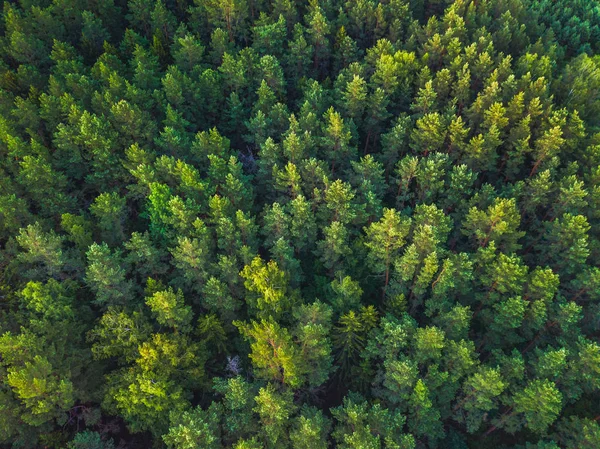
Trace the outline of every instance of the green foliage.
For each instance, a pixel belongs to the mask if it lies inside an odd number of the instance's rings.
[[[62,239],[52,231],[48,233],[43,231],[40,223],[36,223],[20,229],[19,233],[15,238],[22,249],[17,256],[16,261],[24,265],[24,268],[29,268],[26,272],[26,278],[37,279],[42,279],[57,276],[61,270],[63,263]]]
[[[181,291],[174,292],[171,288],[171,290],[155,292],[151,297],[147,298],[146,303],[150,308],[155,316],[158,323],[178,329],[184,329],[189,325],[192,318],[192,311],[190,307],[184,305],[184,299]]]
[[[233,322],[239,329],[244,338],[251,341],[251,350],[250,357],[259,377],[266,380],[273,380],[292,387],[298,387],[303,384],[306,370],[299,355],[299,347],[295,345],[288,330],[279,326],[271,317],[269,320],[253,321],[249,324],[238,322]]]
[[[87,252],[88,265],[85,277],[85,281],[96,294],[96,303],[104,305],[121,305],[127,303],[131,298],[131,293],[132,285],[126,278],[126,273],[122,266],[121,258],[119,253],[112,253],[108,246],[104,243],[101,245],[94,243],[89,248]]]
[[[220,443],[219,424],[220,416],[219,411],[216,407],[212,407],[205,411],[198,407],[192,410],[181,412],[173,412],[170,417],[170,425],[169,432],[162,437],[168,447],[179,449],[192,449],[200,446],[209,449],[217,449],[222,447]]]
[[[385,277],[384,286],[384,295],[385,289],[389,283],[391,262],[398,257],[399,250],[404,246],[406,237],[410,228],[410,220],[402,217],[393,209],[385,209],[382,217],[380,221],[372,224],[365,230],[367,241],[365,245],[369,250],[369,261],[373,270],[380,273],[383,272]]]
[[[293,395],[291,391],[287,390],[282,393],[278,393],[272,383],[268,384],[266,388],[261,388],[255,398],[256,406],[253,410],[258,414],[262,432],[269,447],[276,447],[284,444],[288,437],[288,432],[287,428],[289,424],[291,415],[295,407],[293,404]]]
[[[72,441],[67,445],[68,449],[114,449],[114,444],[112,439],[107,440],[103,440],[100,434],[96,432],[90,431],[84,431],[76,434]]]
[[[534,432],[545,432],[548,426],[552,424],[559,414],[562,400],[562,396],[553,383],[548,381],[534,380],[525,389],[515,394],[514,399],[514,409],[516,413],[523,414],[526,426]]]
[[[253,300],[257,306],[255,306],[262,314],[279,314],[289,306],[290,300],[287,290],[287,278],[286,273],[280,270],[276,262],[270,260],[266,265],[260,257],[255,257],[250,264],[245,266],[240,274],[245,280],[244,285],[249,292],[256,294]]]
[[[20,0],[3,5],[0,38],[0,446],[19,448],[100,448],[133,447],[283,449],[323,448],[597,448],[599,443],[600,342],[600,232],[600,9],[595,2],[579,0],[344,0],[42,1]]]
[[[90,211],[94,217],[98,220],[98,224],[101,230],[103,240],[111,244],[116,244],[121,243],[124,237],[123,224],[125,216],[125,199],[120,197],[116,193],[111,194],[103,193],[95,199],[93,204],[90,207]]]

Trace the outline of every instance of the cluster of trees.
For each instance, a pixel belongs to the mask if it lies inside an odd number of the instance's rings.
[[[567,449],[600,448],[600,226],[600,100],[600,8],[582,0],[309,0],[22,0],[4,3],[0,52],[0,445],[28,448],[110,449],[132,447],[271,449],[383,449],[468,448]]]

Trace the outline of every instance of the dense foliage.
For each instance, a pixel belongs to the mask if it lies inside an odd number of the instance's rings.
[[[600,108],[600,7],[592,0],[100,0],[22,0],[4,3],[0,54],[0,446],[93,449],[166,447],[176,449],[476,448],[567,449],[600,448]]]

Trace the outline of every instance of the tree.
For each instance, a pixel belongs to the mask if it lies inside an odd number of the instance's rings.
[[[199,407],[181,412],[176,411],[170,414],[170,425],[168,433],[163,436],[163,440],[170,448],[179,449],[191,449],[196,448],[199,444],[208,449],[219,449],[222,447],[221,442],[221,436],[219,430],[221,410],[214,402],[206,411]]]
[[[178,237],[177,246],[171,249],[171,254],[173,258],[173,263],[178,270],[180,270],[185,281],[184,285],[188,285],[196,289],[200,289],[203,281],[206,279],[206,268],[208,261],[209,249],[206,239],[200,238]]]
[[[556,440],[565,445],[568,449],[575,448],[582,448],[593,447],[599,440],[600,434],[597,423],[592,420],[575,417],[571,417],[561,421],[558,425],[558,430]]]
[[[348,312],[359,307],[361,303],[361,298],[363,294],[363,291],[358,282],[354,280],[349,276],[344,276],[343,272],[336,272],[336,278],[330,283],[333,293],[332,297],[329,301],[333,306],[333,310],[336,315]]]
[[[493,204],[488,207],[486,211],[479,210],[475,207],[471,208],[465,219],[463,233],[468,236],[475,239],[479,246],[484,247],[493,241],[500,248],[507,252],[511,252],[519,248],[517,241],[525,234],[517,230],[520,224],[520,218],[514,199],[496,199]]]
[[[351,250],[348,243],[348,230],[343,224],[338,221],[334,221],[327,227],[323,230],[324,234],[324,239],[316,243],[317,250],[320,255],[320,258],[324,266],[332,273],[339,269],[343,259],[351,255]]]
[[[486,367],[481,367],[467,379],[466,379],[462,387],[463,395],[453,409],[453,411],[458,420],[466,422],[467,430],[471,433],[477,432],[480,428],[486,416],[486,414],[499,407],[498,398],[504,391],[507,385],[503,382],[501,374],[499,370]]]
[[[113,246],[122,242],[125,236],[123,226],[125,211],[125,199],[114,193],[104,193],[97,197],[94,202],[90,207],[90,212],[95,216],[98,221],[102,236],[102,240]]]
[[[192,311],[190,307],[184,305],[184,299],[181,290],[175,292],[171,289],[168,290],[155,292],[151,297],[146,298],[146,304],[150,307],[158,322],[162,325],[169,326],[177,330],[185,330],[190,324],[192,317]]]
[[[89,11],[82,12],[83,24],[81,35],[82,46],[86,51],[89,56],[94,57],[98,55],[101,51],[104,41],[109,40],[110,35],[104,26],[101,19],[94,16],[94,14]]]
[[[561,411],[562,403],[562,396],[554,384],[547,380],[533,380],[523,390],[516,393],[514,397],[514,411],[518,414],[522,414],[526,426],[532,431],[542,433],[553,423]]]
[[[168,430],[168,412],[182,411],[189,407],[190,389],[198,386],[204,375],[204,364],[206,360],[206,354],[203,347],[197,343],[193,343],[187,336],[178,334],[165,335],[159,333],[152,336],[138,347],[138,354],[133,365],[111,373],[107,378],[108,387],[104,400],[104,407],[122,413],[133,431],[150,430],[159,437]]]
[[[290,421],[291,416],[295,409],[293,402],[293,394],[289,389],[282,392],[277,392],[273,384],[269,383],[266,387],[260,389],[255,399],[256,405],[254,411],[258,414],[264,437],[269,447],[273,447],[284,444],[288,438],[288,432],[287,427]]]
[[[353,79],[346,84],[346,87],[342,95],[344,109],[347,115],[354,120],[357,125],[360,125],[362,121],[362,116],[366,107],[367,89],[365,80],[358,75],[354,75]]]
[[[55,374],[54,368],[46,358],[36,354],[31,361],[25,361],[22,366],[8,368],[6,380],[7,384],[13,391],[17,398],[21,400],[26,410],[21,416],[29,425],[38,426],[50,419],[59,418],[61,414],[72,406],[74,402],[73,384],[70,380]]]
[[[163,263],[164,253],[155,247],[148,233],[141,234],[137,232],[133,232],[130,239],[124,243],[124,247],[129,251],[125,259],[130,264],[134,266],[141,279],[146,279],[150,277],[162,274],[166,271]]]
[[[70,203],[71,201],[65,192],[67,180],[66,176],[60,172],[56,170],[42,156],[25,155],[20,162],[20,169],[17,179],[18,183],[26,190],[36,204],[47,213],[60,213],[69,210]],[[46,192],[56,192],[56,194],[49,196]]]
[[[444,431],[441,424],[439,412],[434,408],[429,396],[429,392],[425,383],[420,379],[418,379],[413,392],[409,399],[410,412],[408,419],[408,426],[415,435],[427,438],[430,444],[435,444],[436,440],[444,436]]]
[[[428,113],[416,121],[416,126],[411,135],[411,147],[416,153],[420,153],[426,156],[430,153],[438,152],[442,148],[446,135],[445,125],[442,120],[442,116],[437,112],[435,113]]]
[[[292,428],[290,432],[290,439],[294,448],[301,449],[307,449],[311,448],[320,449],[326,449],[327,445],[327,440],[331,425],[329,419],[323,415],[321,411],[312,407],[305,407],[300,410],[300,414],[293,421]]]
[[[255,257],[250,264],[245,266],[243,270],[240,272],[240,276],[245,279],[244,284],[248,292],[253,293],[249,298],[260,314],[267,316],[272,313],[279,314],[287,308],[291,302],[287,284],[288,281],[286,273],[280,270],[276,262],[270,260],[266,265],[260,257]]]
[[[311,7],[305,20],[308,26],[307,33],[314,48],[313,59],[313,70],[318,74],[320,71],[322,65],[327,65],[327,59],[329,55],[329,42],[328,38],[330,31],[330,25],[322,9],[315,1],[311,6]]]
[[[31,221],[27,203],[23,198],[18,198],[15,194],[8,195],[0,195],[0,216],[1,220],[0,231],[0,238],[7,239],[10,235],[14,235],[20,228],[25,227],[25,223]]]
[[[90,362],[88,351],[77,336],[82,334],[86,325],[82,321],[84,316],[74,302],[73,285],[68,282],[62,283],[50,278],[46,283],[29,281],[19,294],[22,311],[23,325],[16,332],[4,331],[0,337],[0,350],[3,354],[1,368],[5,374],[3,383],[6,393],[2,398],[2,408],[12,405],[14,412],[6,414],[8,419],[2,425],[8,424],[7,435],[33,445],[38,433],[63,419],[77,401],[86,397],[88,393],[85,380],[86,376],[93,384],[94,375],[86,369]],[[19,417],[21,424],[10,423],[12,417]],[[24,432],[34,433],[28,437],[18,435]]]
[[[382,407],[378,404],[370,406],[363,398],[355,394],[345,397],[342,405],[331,410],[336,423],[332,435],[340,447],[351,449],[366,448],[380,448],[383,442],[387,446],[404,448],[408,449],[416,447],[413,436],[401,432],[406,420],[398,411],[391,411]]]
[[[202,65],[204,58],[205,48],[200,40],[196,38],[191,33],[187,33],[182,37],[175,38],[174,47],[175,47],[172,51],[175,62],[176,65],[189,73],[198,70],[198,66]]]
[[[410,228],[410,219],[401,217],[395,209],[384,209],[383,216],[380,221],[373,223],[365,229],[367,240],[365,245],[369,250],[369,256],[371,265],[376,272],[385,272],[385,278],[383,292],[384,297],[390,278],[390,269],[392,262],[398,255],[399,251],[406,242],[406,238]]]
[[[302,305],[297,308],[294,313],[294,317],[298,323],[294,330],[294,335],[296,340],[300,347],[300,356],[307,372],[307,381],[309,386],[313,388],[319,387],[327,381],[331,372],[333,371],[333,364],[332,349],[329,334],[332,326],[331,319],[332,312],[330,308],[321,302],[316,302],[312,304]]]
[[[37,221],[34,225],[29,225],[25,228],[20,229],[19,234],[16,238],[17,242],[25,251],[19,253],[17,257],[18,261],[30,267],[26,275],[31,278],[36,279],[57,276],[62,268],[64,261],[62,249],[62,238],[53,232],[45,233],[40,225]]]
[[[365,338],[369,331],[376,326],[378,317],[376,311],[373,306],[366,307],[364,306],[357,312],[353,310],[341,316],[334,330],[332,338],[337,359],[341,364],[342,374],[347,376],[351,373],[348,372],[360,353],[366,346]]]
[[[290,222],[290,230],[291,242],[297,250],[303,252],[312,247],[316,239],[317,229],[316,219],[310,203],[303,195],[300,195],[290,201],[289,208],[291,217]]]
[[[558,125],[546,131],[541,137],[537,139],[534,147],[535,149],[534,163],[529,175],[530,177],[534,175],[542,165],[545,162],[549,159],[555,157],[561,146],[564,142],[562,135],[562,131]]]
[[[225,442],[235,443],[252,434],[256,434],[258,430],[258,423],[253,412],[256,390],[253,385],[244,380],[241,376],[235,376],[227,379],[223,378],[215,378],[213,388],[216,393],[223,396],[222,402],[223,408],[223,429]],[[259,444],[255,441],[255,446]]]
[[[352,222],[357,216],[358,209],[352,200],[355,198],[355,193],[350,185],[338,179],[326,185],[325,196],[324,194],[325,206],[323,214],[330,223],[334,222],[338,222],[343,225]]]
[[[238,28],[246,18],[248,14],[248,6],[246,0],[228,0],[224,2],[216,1],[208,1],[203,4],[208,17],[208,21],[215,26],[224,26],[229,37],[229,41],[233,43],[236,38],[243,36]]]
[[[358,47],[355,41],[347,33],[343,24],[337,31],[334,46],[334,51],[333,55],[334,61],[334,70],[338,72],[347,67],[358,59]]]
[[[381,136],[382,151],[380,157],[385,168],[386,178],[392,173],[393,168],[401,157],[406,153],[408,143],[407,141],[408,133],[411,123],[409,118],[401,115],[397,119],[394,125],[389,131]]]
[[[567,274],[573,274],[586,260],[589,254],[587,233],[590,228],[587,220],[585,216],[566,213],[562,217],[547,224],[547,232],[544,236],[545,247],[544,253],[556,269]]]
[[[114,449],[114,443],[112,439],[104,440],[98,432],[88,431],[83,431],[77,433],[73,440],[68,444],[67,449]]]
[[[287,35],[286,20],[282,14],[279,14],[277,21],[274,20],[261,13],[261,16],[252,29],[254,46],[260,54],[271,54],[279,59],[282,55],[282,51],[284,46],[284,42]]]
[[[112,357],[116,357],[125,362],[133,361],[138,355],[138,347],[149,338],[152,329],[146,317],[139,311],[128,313],[115,307],[109,307],[102,316],[97,324],[88,334],[88,340],[92,343],[91,350],[94,357],[98,359],[103,359]]]
[[[276,381],[284,385],[288,385],[293,388],[298,388],[305,382],[306,368],[302,363],[298,348],[293,342],[289,331],[276,323],[272,318],[260,322],[252,321],[250,323],[234,322],[243,337],[251,342],[251,352],[250,357],[259,377],[268,381]]]
[[[441,330],[435,327],[428,327],[423,328],[421,327],[416,330],[414,337],[415,360],[420,363],[437,360],[441,358],[442,349],[444,349],[445,343],[445,335]]]
[[[167,415],[169,411],[182,410],[188,406],[181,388],[173,382],[153,372],[144,372],[138,368],[115,373],[107,379],[108,387],[107,397],[104,404],[106,408],[117,411],[125,417],[133,431],[152,430],[158,435],[162,434],[167,428]]]
[[[254,437],[250,439],[241,439],[235,444],[234,448],[237,449],[264,449],[264,446]]]
[[[355,153],[355,149],[350,145],[351,137],[351,133],[342,116],[331,107],[324,114],[323,137],[321,145],[324,150],[331,167],[332,175],[336,170],[342,171],[349,166],[349,161]]]
[[[99,245],[94,243],[90,247],[87,253],[88,263],[85,280],[89,287],[95,292],[97,303],[105,306],[114,305],[121,305],[126,303],[131,299],[132,291],[132,283],[126,279],[126,273],[122,266],[121,257],[120,252],[112,253],[106,244]]]

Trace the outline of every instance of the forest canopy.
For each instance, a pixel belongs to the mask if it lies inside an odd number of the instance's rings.
[[[4,3],[0,31],[0,447],[89,449],[146,448],[193,449],[600,449],[600,103],[600,5],[590,0],[20,0]]]

